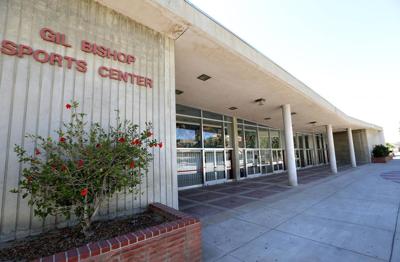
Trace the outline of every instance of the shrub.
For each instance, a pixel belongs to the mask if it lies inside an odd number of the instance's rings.
[[[58,141],[52,138],[33,135],[26,136],[36,142],[36,148],[31,156],[22,146],[15,145],[15,150],[21,163],[27,164],[22,173],[19,189],[12,190],[12,192],[23,192],[23,199],[30,195],[29,205],[33,206],[35,215],[44,218],[50,215],[62,215],[69,219],[73,213],[79,221],[83,233],[87,236],[91,234],[90,226],[100,207],[105,200],[117,192],[126,191],[138,194],[137,186],[141,183],[141,176],[146,172],[152,156],[148,149],[152,147],[163,147],[161,143],[152,138],[152,125],[146,122],[146,129],[140,132],[138,126],[127,120],[122,122],[118,115],[116,127],[109,127],[108,132],[97,123],[88,125],[85,121],[86,114],[77,113],[78,103],[74,102],[66,105],[66,109],[71,111],[71,119],[69,123],[64,123],[62,128],[57,131]]]
[[[374,158],[375,157],[385,157],[389,155],[389,151],[388,147],[387,147],[384,145],[375,145],[372,152]]]

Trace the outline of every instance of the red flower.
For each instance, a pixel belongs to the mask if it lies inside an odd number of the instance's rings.
[[[40,155],[41,154],[40,150],[36,148],[35,151],[35,155]]]
[[[147,131],[147,137],[149,137],[153,135],[154,134],[150,131]]]
[[[66,171],[67,169],[67,167],[63,164],[61,168],[61,171]]]
[[[60,137],[59,140],[59,142],[63,143],[67,140],[63,137]]]
[[[33,178],[31,177],[33,176],[28,176],[27,178],[28,182],[31,182]]]
[[[141,141],[139,139],[135,139],[130,143],[133,145],[141,145]]]
[[[77,165],[78,167],[79,168],[83,167],[84,163],[85,162],[81,159],[79,160],[78,161]]]
[[[125,142],[125,138],[122,137],[118,139],[118,142],[123,143]]]
[[[161,142],[157,145],[161,148],[163,147],[163,143]]]
[[[134,169],[135,167],[135,163],[136,162],[132,161],[130,163],[130,169]]]
[[[100,148],[101,146],[102,145],[98,143],[97,145],[96,143],[96,148]]]
[[[67,103],[66,105],[66,109],[71,109],[72,106],[70,106],[72,105]]]
[[[88,193],[88,188],[83,188],[80,193],[82,197],[85,197]]]
[[[54,164],[52,165],[51,166],[51,170],[54,171],[56,170],[56,165]]]

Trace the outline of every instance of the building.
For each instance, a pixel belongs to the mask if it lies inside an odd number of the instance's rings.
[[[337,170],[336,163],[353,165],[370,162],[371,146],[385,142],[381,127],[349,117],[279,66],[186,1],[144,0],[35,0],[1,0],[0,5],[0,38],[1,42],[0,67],[0,236],[2,241],[39,232],[44,229],[69,223],[61,218],[50,218],[44,221],[34,217],[27,203],[21,196],[8,191],[17,187],[21,168],[13,151],[14,144],[22,144],[26,147],[34,149],[24,137],[25,133],[51,135],[69,115],[63,108],[64,104],[72,100],[80,102],[82,111],[88,114],[91,121],[107,125],[115,119],[115,109],[119,110],[123,118],[131,119],[143,127],[146,121],[153,122],[155,137],[166,145],[162,150],[155,149],[153,163],[141,186],[142,194],[137,199],[130,195],[118,194],[103,207],[101,215],[106,218],[134,212],[152,202],[160,202],[178,209],[178,189],[206,185],[262,175],[270,175],[287,170],[289,185],[297,185],[296,169],[329,163],[333,172]]]

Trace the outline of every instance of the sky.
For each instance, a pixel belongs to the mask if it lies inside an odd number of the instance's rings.
[[[387,142],[400,142],[400,0],[208,0],[189,0],[196,6],[282,67],[348,115],[383,127]]]

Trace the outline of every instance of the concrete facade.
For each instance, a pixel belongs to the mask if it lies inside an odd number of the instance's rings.
[[[0,39],[47,51],[87,62],[87,72],[81,72],[72,66],[37,62],[40,58],[22,54],[11,56],[2,51],[0,57],[0,156],[0,241],[37,233],[56,226],[65,226],[70,222],[54,216],[43,221],[33,216],[32,210],[20,195],[10,193],[10,189],[17,187],[22,166],[18,164],[16,155],[13,151],[14,144],[19,144],[33,151],[34,145],[24,138],[24,134],[29,133],[45,136],[55,136],[54,130],[60,127],[62,122],[70,117],[63,105],[73,100],[78,101],[91,122],[99,122],[104,126],[113,125],[118,109],[122,119],[129,119],[143,128],[146,122],[153,122],[155,138],[165,143],[164,149],[153,149],[154,160],[140,187],[142,194],[136,198],[131,195],[117,194],[104,205],[100,213],[101,217],[110,218],[138,211],[153,202],[159,202],[178,209],[176,133],[176,103],[189,106],[248,121],[278,130],[283,128],[281,105],[288,104],[292,111],[289,126],[295,126],[292,132],[325,133],[324,126],[331,123],[334,134],[334,141],[339,162],[349,162],[348,151],[336,132],[352,127],[357,162],[369,163],[372,146],[383,141],[383,133],[380,127],[350,117],[321,97],[317,93],[225,28],[185,1],[147,0],[36,0],[1,0],[0,5]],[[91,53],[83,52],[80,48],[82,39],[136,56],[136,61],[132,64],[123,63]],[[98,69],[102,66],[136,74],[153,79],[152,88],[103,77]],[[69,47],[42,40],[38,32],[45,27],[65,34]],[[234,157],[233,162],[236,179],[240,177],[239,148],[235,129]],[[284,161],[279,160],[284,146],[282,142],[275,150],[280,173],[284,171]],[[209,81],[201,81],[197,77],[204,73],[212,75]],[[318,164],[326,163],[326,144],[320,146],[325,159]],[[266,97],[265,103],[255,103],[256,99]],[[175,89],[182,90],[181,96],[175,96]],[[238,110],[232,111],[233,105]]]
[[[93,1],[83,0],[66,1],[62,0],[50,1],[11,0],[0,2],[0,39],[31,46],[34,50],[39,49],[73,57],[87,61],[87,72],[83,73],[71,68],[52,66],[48,63],[39,63],[30,56],[19,57],[0,54],[0,136],[0,241],[34,233],[53,227],[57,224],[64,224],[61,218],[51,217],[44,222],[34,216],[27,203],[27,199],[23,200],[20,195],[9,193],[10,189],[18,187],[19,174],[21,167],[13,150],[15,144],[21,144],[33,151],[33,146],[24,137],[25,133],[55,136],[54,130],[60,127],[61,121],[70,118],[64,105],[72,100],[80,102],[80,110],[88,115],[88,119],[106,126],[114,124],[116,114],[115,110],[119,110],[122,119],[129,119],[144,128],[146,122],[153,122],[155,138],[164,142],[165,147],[161,150],[153,150],[154,160],[141,186],[142,194],[135,199],[132,195],[118,194],[102,207],[101,216],[111,217],[132,212],[153,202],[160,202],[177,208],[177,185],[175,171],[176,160],[175,141],[175,102],[174,41],[167,37],[133,21]],[[80,51],[81,39],[136,56],[136,62],[130,65]],[[149,88],[106,78],[101,78],[96,71],[101,65],[149,77],[153,80],[153,87]],[[70,48],[44,41],[39,37],[39,32],[45,26],[57,32],[65,33]]]

